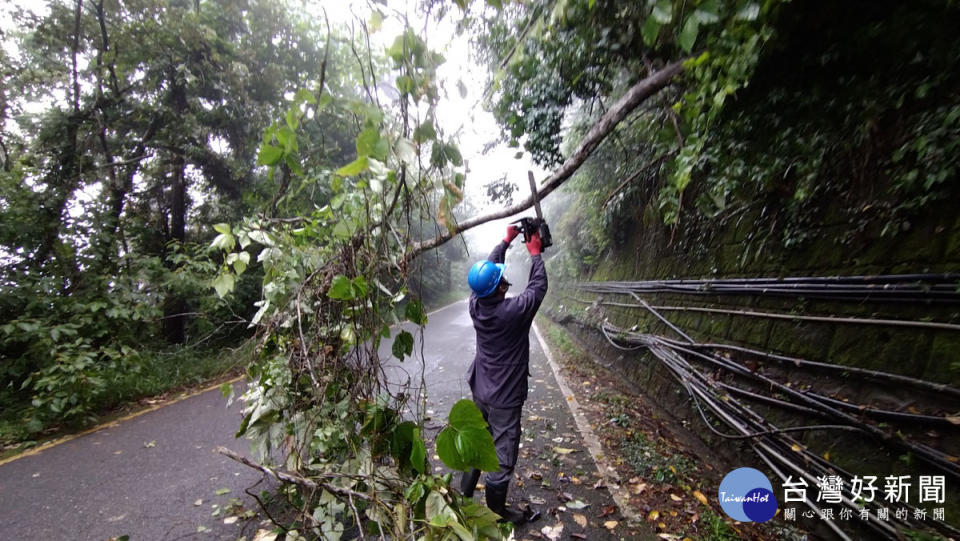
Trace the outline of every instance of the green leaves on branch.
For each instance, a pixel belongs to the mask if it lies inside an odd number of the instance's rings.
[[[432,145],[431,160],[431,165],[440,168],[444,167],[449,163],[456,167],[461,167],[463,164],[463,159],[457,146],[450,143],[445,143],[438,141]]]
[[[300,163],[298,138],[296,132],[300,127],[300,119],[308,105],[318,106],[318,101],[311,91],[301,88],[296,93],[292,102],[284,115],[284,124],[277,122],[265,129],[262,142],[257,154],[257,164],[269,167],[268,176],[272,181],[275,166],[285,165],[294,173],[300,175],[304,173]],[[329,97],[325,95],[326,100],[321,101],[319,105],[326,105],[329,101]]]
[[[362,130],[356,139],[356,150],[358,156],[367,156],[372,157],[382,162],[386,161],[389,148],[388,140],[382,136],[377,128],[371,125]]]
[[[691,51],[696,40],[699,29],[700,20],[694,14],[687,17],[680,32],[677,37],[677,44],[683,51],[688,53]]]
[[[237,275],[244,273],[250,261],[250,254],[243,250],[242,252],[230,253],[224,262],[228,265],[232,265]]]
[[[412,356],[413,352],[414,340],[413,336],[406,330],[402,330],[395,338],[392,347],[392,354],[402,362],[406,356]]]
[[[670,0],[656,0],[641,29],[641,34],[644,44],[648,47],[652,47],[661,35],[661,29],[677,22],[675,29],[679,28],[674,37],[675,43],[683,52],[690,53],[694,46],[700,33],[701,26],[714,24],[721,22],[722,12],[717,0],[707,0],[699,2],[692,2],[693,10],[690,12],[691,2],[674,2]],[[731,20],[754,20],[759,12],[759,6],[754,2],[742,3]],[[682,24],[679,23],[685,12],[686,16],[682,19]]]
[[[234,274],[228,272],[220,274],[213,280],[212,285],[220,298],[223,298],[231,292],[232,292],[235,286],[236,279]]]
[[[425,42],[411,30],[409,29],[397,37],[392,45],[386,51],[387,55],[393,60],[395,68],[399,68],[402,72],[396,79],[396,85],[401,94],[405,98],[409,97],[418,102],[425,97],[432,102],[436,101],[438,94],[435,84],[437,67],[446,61],[441,55],[428,49]]]
[[[391,453],[398,461],[401,470],[412,470],[420,474],[427,473],[426,452],[426,447],[419,428],[413,421],[405,421],[397,426],[391,441]]]
[[[337,175],[346,177],[351,176],[355,176],[369,169],[369,165],[367,156],[359,156],[356,160],[338,169],[335,173]]]
[[[214,230],[220,234],[211,242],[211,248],[218,249],[224,251],[231,250],[235,244],[235,238],[232,234],[229,224],[220,223],[213,226]]]
[[[436,440],[437,453],[443,463],[452,469],[464,471],[475,468],[487,471],[495,471],[500,468],[493,439],[487,428],[487,424],[477,406],[470,400],[464,399],[457,402],[451,410],[448,421],[448,426],[441,431]]]
[[[413,352],[414,340],[413,335],[403,329],[395,338],[392,347],[392,354],[401,361],[407,356],[412,356]],[[423,310],[423,306],[420,300],[415,299],[408,302],[405,308],[404,315],[405,319],[409,320],[419,326],[423,326],[427,324],[427,317]]]
[[[352,300],[366,297],[369,287],[365,279],[361,275],[352,280],[342,275],[338,275],[333,278],[328,295],[330,298],[340,300]]]
[[[424,311],[423,306],[421,301],[417,299],[413,299],[405,306],[405,318],[414,323],[420,326],[423,326],[427,324],[428,319]]]
[[[432,119],[428,118],[425,122],[417,126],[414,130],[413,138],[418,143],[423,143],[435,139],[437,135]]]

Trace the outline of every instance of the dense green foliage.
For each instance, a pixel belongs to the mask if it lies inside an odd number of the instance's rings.
[[[235,365],[218,351],[245,340],[253,302],[259,297],[258,268],[238,282],[237,295],[225,303],[208,287],[219,262],[206,246],[213,234],[209,224],[230,220],[266,202],[276,203],[285,194],[253,167],[261,131],[297,87],[320,76],[325,58],[319,26],[271,1],[242,7],[232,2],[117,3],[54,2],[44,12],[14,11],[18,31],[6,37],[13,53],[4,56],[2,115],[3,168],[0,172],[0,396],[4,414],[4,436],[23,437],[50,424],[85,422],[104,408],[162,387],[138,384],[129,376],[166,366],[168,385],[179,385],[212,375],[208,364],[191,358],[222,358],[220,371]],[[354,132],[337,118],[319,116],[314,129],[327,132],[331,160],[340,155],[339,141],[351,141]],[[331,54],[327,71],[336,74],[342,53]],[[181,367],[166,361],[181,358]]]
[[[648,101],[604,143],[571,182],[581,203],[577,208],[599,211],[565,216],[560,225],[574,274],[585,271],[612,243],[622,243],[629,224],[662,222],[680,230],[694,252],[721,222],[749,214],[765,224],[756,235],[771,236],[766,245],[795,246],[805,241],[810,224],[844,219],[854,224],[845,243],[880,232],[891,237],[910,226],[912,218],[939,207],[956,194],[960,107],[957,97],[960,46],[953,30],[960,19],[956,6],[945,2],[921,2],[908,6],[895,2],[676,1],[616,2],[572,0],[510,5],[508,18],[472,16],[484,31],[478,39],[494,74],[490,103],[510,142],[522,143],[535,159],[547,165],[560,163],[609,104],[630,85],[670,61],[684,60],[685,70],[668,89]]]

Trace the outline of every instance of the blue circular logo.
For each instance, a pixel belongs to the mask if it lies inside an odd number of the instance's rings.
[[[771,519],[776,513],[778,505],[771,483],[763,473],[753,468],[744,467],[732,471],[726,475],[719,487],[718,496],[721,507],[728,516],[740,522],[765,522]]]

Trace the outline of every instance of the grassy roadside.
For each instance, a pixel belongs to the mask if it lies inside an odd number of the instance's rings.
[[[116,374],[103,394],[95,414],[82,423],[66,424],[52,423],[37,430],[29,424],[32,412],[29,404],[3,408],[0,418],[0,461],[51,441],[87,430],[94,424],[105,424],[138,411],[151,408],[180,396],[242,375],[252,354],[253,344],[249,342],[236,349],[204,350],[182,349],[164,353],[155,353],[132,366],[130,370]]]
[[[716,495],[724,470],[719,459],[686,429],[658,410],[617,375],[597,364],[563,328],[545,317],[538,316],[537,323],[563,372],[564,377],[599,439],[604,453],[615,466],[630,495],[629,504],[635,513],[653,526],[661,537],[675,539],[697,539],[707,541],[722,541],[738,539],[790,539],[798,536],[769,523],[762,525],[737,523],[728,518],[720,508]]]

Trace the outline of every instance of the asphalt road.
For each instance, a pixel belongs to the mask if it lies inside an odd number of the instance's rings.
[[[248,509],[256,509],[256,502],[243,491],[259,482],[262,475],[213,451],[221,444],[247,456],[249,444],[233,438],[241,418],[239,402],[228,408],[218,389],[214,389],[88,434],[0,466],[0,538],[27,540],[104,540],[128,534],[131,540],[236,539],[256,531],[258,520],[223,523],[230,515],[222,511],[214,517],[215,505],[226,507],[232,498],[239,498]],[[261,482],[255,493],[266,486]]]
[[[213,451],[220,444],[247,455],[248,443],[232,438],[241,418],[239,403],[229,406],[216,388],[0,466],[0,534],[4,539],[33,540],[104,540],[127,534],[131,540],[219,539],[234,540],[244,535],[250,540],[261,525],[260,519],[230,521],[235,513],[221,510],[235,497],[245,509],[256,509],[256,502],[243,491],[268,488],[260,474]],[[518,531],[553,534],[565,529],[564,540],[573,532],[594,539],[633,538],[613,502],[577,428],[563,393],[535,336],[532,332],[530,394],[524,412],[522,449],[510,498],[514,505],[529,504],[542,511],[543,519]],[[413,393],[425,393],[428,442],[442,427],[452,404],[471,394],[463,376],[475,352],[475,336],[465,302],[459,302],[429,314],[429,322],[415,346],[415,356],[401,363],[387,362],[388,379],[398,384],[411,383]],[[390,340],[382,344],[381,358],[390,359]],[[431,451],[433,469],[442,473],[445,468]]]

